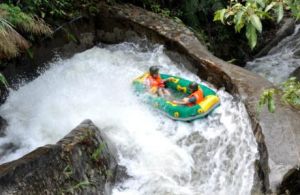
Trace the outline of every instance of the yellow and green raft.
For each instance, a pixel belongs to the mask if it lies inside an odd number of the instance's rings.
[[[165,98],[152,95],[152,94],[148,93],[147,87],[145,85],[145,79],[148,77],[149,73],[146,73],[141,76],[137,78],[133,81],[133,85],[134,89],[137,94],[143,94],[143,98],[145,101],[161,111],[169,117],[175,120],[186,121],[190,121],[204,117],[213,111],[217,107],[221,104],[219,98],[213,90],[206,86],[199,84],[203,92],[204,100],[198,104],[193,106],[179,105],[165,99]],[[160,74],[162,79],[172,78],[168,81],[166,83],[167,88],[170,89],[183,97],[189,96],[190,92],[188,87],[191,81],[178,77],[165,74]]]

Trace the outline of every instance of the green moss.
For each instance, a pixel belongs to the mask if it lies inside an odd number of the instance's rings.
[[[96,150],[92,153],[91,157],[93,161],[97,162],[98,161],[100,156],[102,152],[105,147],[105,145],[106,144],[103,143],[99,144],[99,145]]]

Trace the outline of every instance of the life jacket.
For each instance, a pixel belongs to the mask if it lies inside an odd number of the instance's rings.
[[[157,78],[153,78],[150,74],[148,77],[150,84],[150,88],[154,87],[163,88],[165,87],[164,83],[159,74]]]
[[[194,106],[194,105],[199,103],[204,100],[203,91],[200,89],[198,89],[198,90],[194,92],[189,96],[187,97],[190,98],[195,97],[196,99],[196,103],[189,103],[186,105],[190,106]]]

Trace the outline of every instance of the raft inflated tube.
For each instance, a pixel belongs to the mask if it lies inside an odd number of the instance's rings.
[[[220,100],[215,91],[214,91],[208,87],[201,84],[197,84],[201,87],[204,96],[204,100],[199,103],[193,106],[179,105],[160,97],[155,96],[147,92],[147,88],[144,83],[150,73],[145,73],[133,81],[133,85],[136,93],[140,94],[144,94],[143,98],[150,104],[161,111],[169,117],[175,120],[186,121],[190,121],[204,117],[213,111],[217,107],[220,105]],[[188,87],[191,81],[178,77],[165,74],[160,74],[162,79],[166,79],[171,78],[166,83],[167,87],[179,92],[187,96],[191,93]]]

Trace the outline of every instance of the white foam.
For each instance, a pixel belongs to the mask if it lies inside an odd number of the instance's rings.
[[[89,118],[108,135],[118,149],[119,163],[125,166],[131,178],[118,186],[113,190],[114,194],[131,195],[138,194],[187,195],[210,194],[250,194],[251,187],[253,182],[254,167],[253,163],[257,154],[255,142],[244,106],[239,102],[233,100],[232,96],[222,90],[218,91],[222,105],[206,118],[192,123],[176,122],[166,117],[148,105],[141,102],[133,93],[131,87],[132,80],[146,71],[152,65],[161,65],[161,71],[193,80],[200,81],[197,76],[184,69],[180,68],[165,55],[162,46],[153,46],[147,49],[141,48],[139,44],[125,43],[102,48],[96,47],[76,55],[70,59],[57,61],[38,78],[17,90],[11,92],[6,102],[0,109],[0,115],[7,119],[9,124],[6,138],[0,138],[0,145],[12,142],[21,148],[1,158],[2,163],[19,157],[39,146],[55,142],[59,140],[84,119]]]
[[[246,64],[246,68],[264,77],[272,82],[277,84],[282,82],[286,80],[289,76],[296,68],[300,67],[300,60],[299,56],[295,56],[294,52],[299,52],[300,39],[300,25],[297,25],[295,31],[292,35],[287,37],[281,41],[278,45],[271,49],[268,55],[256,59]]]

